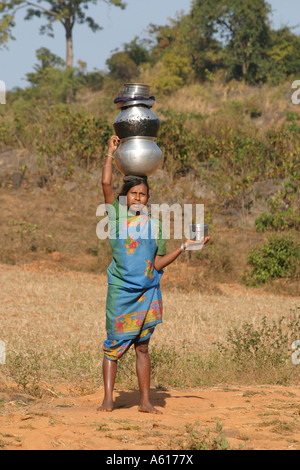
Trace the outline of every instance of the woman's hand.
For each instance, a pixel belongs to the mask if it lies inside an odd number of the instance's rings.
[[[181,247],[179,247],[167,254],[162,256],[156,254],[154,266],[157,271],[159,271],[170,264],[178,258],[178,257],[181,253],[182,252]],[[184,245],[184,249],[186,250],[189,245],[198,244],[198,245],[202,243],[202,240],[186,240],[183,245]],[[205,237],[203,245],[208,243],[210,239],[210,237]]]
[[[117,148],[119,144],[120,140],[118,136],[114,135],[108,140],[108,153],[112,155],[113,155]]]
[[[183,245],[185,250],[187,249],[189,245],[198,244],[202,244],[203,238],[199,240],[186,240]],[[210,238],[208,235],[204,240],[203,245],[207,244],[209,242]]]

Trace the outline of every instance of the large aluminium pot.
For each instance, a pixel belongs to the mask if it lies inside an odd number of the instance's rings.
[[[149,137],[134,136],[122,140],[115,153],[115,158],[116,164],[120,171],[125,175],[131,175],[148,176],[152,174],[157,170],[161,163],[163,154],[162,152],[155,142],[153,138]]]
[[[113,124],[114,129],[116,134],[120,139],[124,139],[130,137],[136,136],[153,137],[157,137],[160,125],[160,121],[156,115],[151,109],[144,105],[140,105],[136,106],[130,106],[123,109],[120,112]]]

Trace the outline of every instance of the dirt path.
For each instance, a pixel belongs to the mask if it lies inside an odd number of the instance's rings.
[[[153,403],[162,411],[163,415],[151,415],[138,413],[138,391],[117,391],[115,396],[116,400],[116,409],[111,413],[95,412],[102,398],[102,390],[91,396],[77,397],[69,396],[36,400],[21,394],[9,395],[1,394],[0,399],[0,448],[11,450],[100,450],[163,450],[190,449],[192,440],[199,446],[201,442],[208,442],[216,433],[216,427],[219,422],[228,443],[227,448],[251,450],[275,449],[300,450],[300,387],[265,386],[253,387],[229,387],[216,388],[168,391],[158,390],[152,392]]]

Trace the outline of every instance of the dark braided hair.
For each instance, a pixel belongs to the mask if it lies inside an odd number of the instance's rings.
[[[143,184],[146,186],[147,190],[147,194],[149,197],[149,186],[147,176],[129,175],[123,177],[123,186],[119,195],[118,196],[118,200],[120,196],[127,196],[128,191],[133,187],[138,185]]]

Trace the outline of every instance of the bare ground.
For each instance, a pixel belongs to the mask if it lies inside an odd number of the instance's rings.
[[[21,394],[12,395],[2,408],[0,418],[0,446],[8,450],[153,450],[173,450],[191,447],[191,429],[202,439],[207,439],[209,429],[213,437],[218,422],[222,427],[222,432],[226,438],[229,449],[262,450],[300,450],[300,387],[289,387],[269,386],[251,387],[229,386],[220,388],[158,391],[152,391],[152,399],[155,406],[164,413],[160,415],[145,414],[138,412],[138,392],[122,390],[116,392],[116,409],[111,413],[96,412],[96,409],[102,398],[101,390],[91,396],[55,398],[36,400]]]

